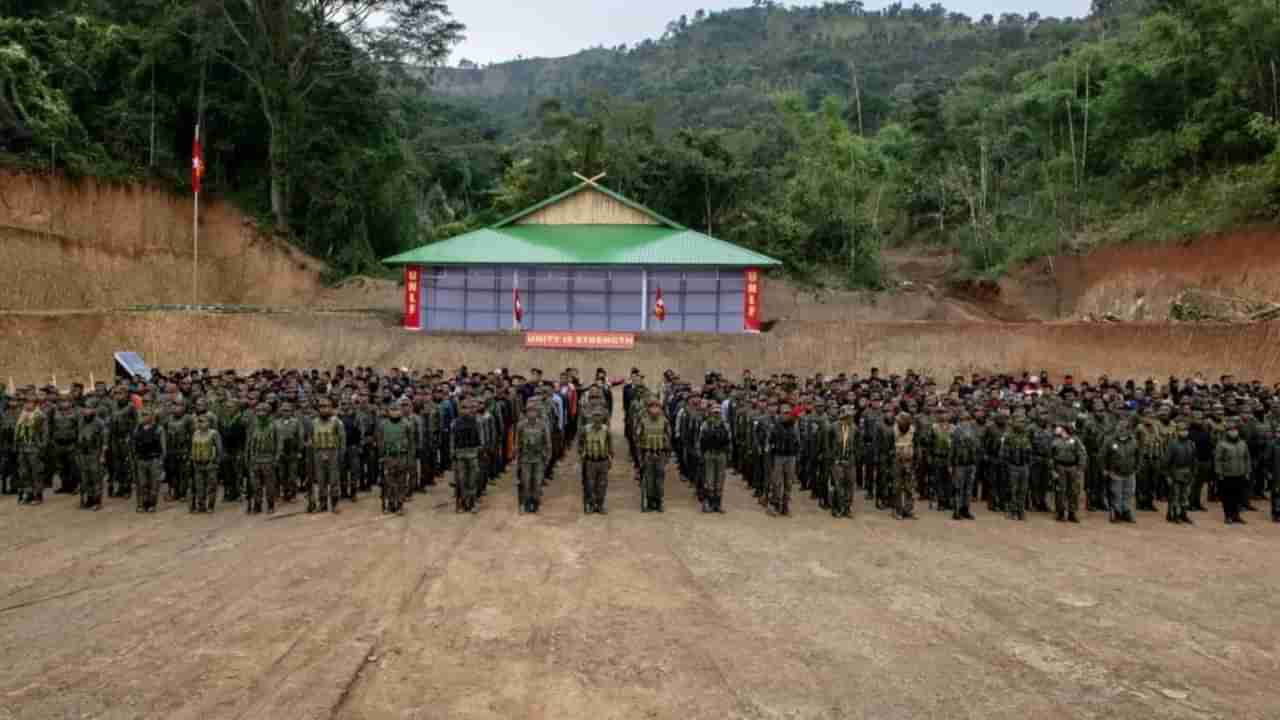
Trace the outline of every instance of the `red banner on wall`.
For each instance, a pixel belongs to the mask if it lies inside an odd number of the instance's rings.
[[[748,332],[760,332],[761,326],[761,314],[760,295],[761,275],[759,269],[746,269],[744,273],[744,329]]]
[[[421,330],[420,298],[421,278],[421,267],[412,265],[407,265],[404,270],[404,329]]]
[[[629,350],[635,347],[635,335],[631,333],[607,332],[581,332],[552,331],[548,332],[525,332],[525,347],[532,348],[582,349],[605,350]]]

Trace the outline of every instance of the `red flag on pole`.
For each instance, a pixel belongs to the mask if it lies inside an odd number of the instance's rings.
[[[661,287],[659,285],[656,289],[656,297],[654,310],[654,314],[657,320],[660,322],[664,321],[666,312],[665,305],[663,300]]]
[[[513,287],[513,315],[517,325],[522,322],[523,314],[523,310],[518,287]]]
[[[195,193],[199,193],[201,189],[201,182],[204,170],[203,156],[200,135],[200,128],[197,124],[195,131],[195,135],[193,140],[192,157],[192,185]]]

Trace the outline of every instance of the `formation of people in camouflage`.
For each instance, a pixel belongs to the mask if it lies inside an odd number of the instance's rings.
[[[1280,523],[1280,389],[1223,376],[1214,384],[1201,379],[1079,382],[1068,376],[1053,385],[1045,373],[955,377],[946,386],[914,373],[798,377],[788,374],[757,378],[748,371],[735,381],[709,372],[697,386],[668,371],[652,389],[636,368],[624,384],[600,369],[587,385],[572,367],[550,381],[536,368],[526,378],[503,370],[487,373],[339,368],[333,371],[265,370],[247,374],[187,369],[60,394],[56,388],[25,388],[12,398],[0,390],[0,485],[23,504],[40,504],[56,479],[61,493],[79,493],[81,508],[98,510],[106,498],[133,498],[138,512],[154,512],[163,500],[187,503],[191,513],[213,512],[219,498],[256,514],[303,499],[308,512],[335,512],[378,485],[383,513],[403,513],[407,502],[448,475],[456,512],[477,512],[495,482],[511,464],[518,512],[537,513],[558,461],[575,442],[581,466],[583,513],[605,514],[609,474],[614,458],[614,386],[622,384],[622,421],[644,513],[666,510],[666,470],[671,460],[705,513],[722,513],[726,473],[734,469],[769,515],[790,516],[794,494],[805,492],[835,518],[853,518],[858,497],[899,519],[915,518],[917,499],[959,521],[973,520],[976,501],[1016,522],[1035,512],[1052,513],[1059,522],[1079,522],[1081,509],[1106,513],[1112,522],[1129,523],[1162,502],[1167,522],[1185,524],[1208,503],[1221,502],[1225,523],[1234,524],[1270,493],[1270,519]]]
[[[481,499],[511,462],[520,469],[519,505],[522,512],[538,512],[542,488],[577,431],[580,381],[571,369],[552,382],[535,370],[528,379],[501,371],[487,374],[402,371],[339,367],[335,371],[264,370],[246,374],[185,369],[170,373],[154,371],[150,380],[124,379],[86,389],[77,383],[64,395],[56,387],[24,388],[12,397],[0,388],[0,484],[22,504],[39,505],[57,480],[59,493],[79,493],[81,509],[100,510],[106,498],[134,498],[137,512],[155,512],[163,499],[187,503],[190,513],[214,512],[217,502],[242,503],[247,514],[275,513],[278,505],[304,500],[307,512],[339,512],[340,502],[356,502],[377,484],[383,513],[404,513],[406,503],[449,473],[457,512],[478,512]],[[611,411],[612,400],[602,378],[583,394],[585,416]],[[603,513],[605,484],[591,505]]]

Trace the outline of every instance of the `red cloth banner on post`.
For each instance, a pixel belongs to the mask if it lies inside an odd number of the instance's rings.
[[[195,130],[192,149],[192,184],[194,193],[198,194],[201,190],[201,183],[204,172],[204,164],[199,124]]]
[[[654,317],[660,322],[664,321],[666,312],[665,304],[662,295],[662,290],[660,286],[657,286],[656,291],[656,296],[654,310]]]
[[[421,279],[421,267],[414,265],[406,265],[404,272],[404,300],[405,304],[404,313],[404,328],[411,330],[421,330],[421,305],[420,301]]]
[[[515,323],[517,326],[521,324],[523,317],[523,310],[518,287],[513,287],[513,315]]]
[[[744,273],[744,331],[759,333],[761,328],[761,316],[760,293],[761,277],[759,269],[746,269]]]

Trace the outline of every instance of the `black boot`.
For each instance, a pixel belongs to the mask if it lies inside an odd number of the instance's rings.
[[[719,495],[714,499],[713,508],[714,512],[720,514],[724,514],[725,512],[722,508],[722,499]]]
[[[1065,512],[1059,508],[1056,513],[1056,522],[1064,522],[1066,518],[1065,517]]]
[[[711,512],[710,503],[708,499],[703,499],[701,503],[701,512],[706,514]]]
[[[1074,511],[1070,511],[1068,515],[1068,522],[1073,523],[1079,524],[1080,520],[1078,519],[1077,515]]]

